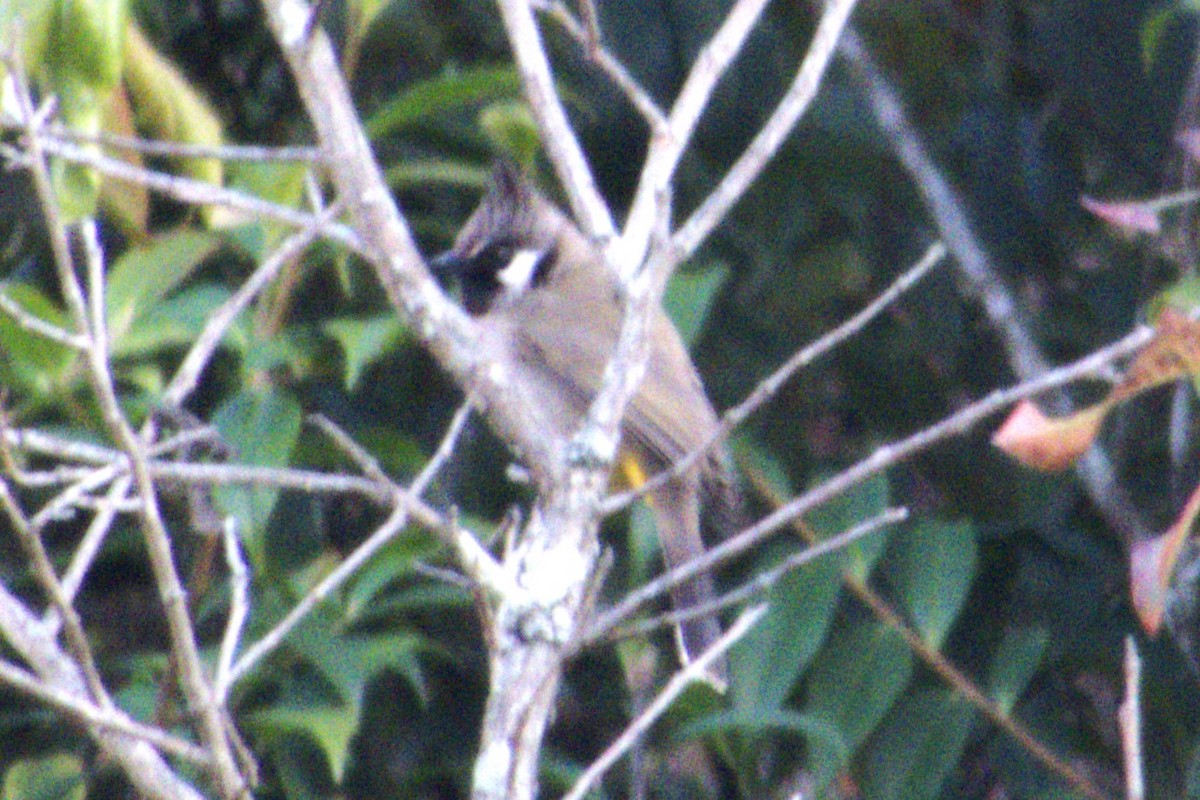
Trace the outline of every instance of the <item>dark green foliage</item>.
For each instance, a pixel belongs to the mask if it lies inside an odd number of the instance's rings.
[[[1027,474],[989,449],[985,431],[970,431],[853,488],[723,571],[728,586],[896,505],[910,508],[911,520],[795,570],[767,592],[768,614],[732,651],[729,695],[691,689],[594,797],[735,798],[802,796],[888,800],[1082,797],[933,666],[937,658],[1110,797],[1120,796],[1122,765],[1113,712],[1123,696],[1122,639],[1132,634],[1145,654],[1143,721],[1149,797],[1200,797],[1200,731],[1194,638],[1143,640],[1127,607],[1125,547],[1073,478]],[[1195,26],[1186,3],[994,1],[945,4],[865,1],[856,16],[862,36],[885,66],[1040,344],[1056,364],[1089,352],[1126,331],[1178,269],[1151,247],[1122,240],[1078,208],[1079,195],[1144,196],[1162,189]],[[433,535],[411,523],[233,688],[232,713],[262,768],[262,798],[466,797],[487,685],[486,651],[473,593],[430,572],[455,566]],[[793,352],[865,305],[938,236],[910,176],[899,167],[848,70],[834,68],[811,114],[701,252],[673,280],[665,297],[719,408],[734,404]],[[427,461],[462,398],[391,311],[368,269],[332,244],[320,242],[293,262],[236,322],[185,409],[219,437],[196,461],[361,472],[348,456],[305,420],[313,412],[332,418],[399,480],[409,481]],[[424,253],[443,250],[473,204],[497,151],[523,162],[554,192],[494,8],[475,2],[326,3],[323,21],[353,60],[355,98],[391,186]],[[1012,380],[1001,340],[947,263],[871,327],[791,381],[733,437],[753,515]],[[158,411],[163,388],[210,315],[290,231],[278,223],[237,218],[213,225],[169,200],[153,198],[148,231],[103,222],[109,333],[121,402],[137,424]],[[310,129],[253,2],[132,2],[147,36],[217,108],[231,142],[307,145]],[[234,517],[252,574],[245,651],[384,520],[382,509],[365,493],[336,495],[240,485],[217,487],[203,502]],[[135,717],[186,731],[158,605],[135,529],[119,521],[83,588],[84,623],[123,708]],[[790,79],[811,35],[810,3],[774,3],[719,90],[680,169],[675,220],[685,219],[748,142]],[[559,795],[647,702],[628,677],[638,669],[659,680],[674,657],[666,634],[584,653],[570,670],[542,758],[545,794]],[[5,798],[114,797],[129,793],[75,728],[8,688],[0,690],[0,770]],[[7,424],[103,442],[80,354],[0,315],[0,381]],[[645,126],[567,36],[545,23],[558,83],[604,192],[621,218],[645,147]],[[670,100],[728,3],[599,2],[603,42],[661,103]],[[1157,396],[1131,407],[1105,437],[1134,506],[1159,529],[1173,516],[1196,471],[1167,463],[1166,402]],[[0,181],[0,271],[4,295],[38,320],[68,326],[30,187],[6,174]],[[503,476],[510,457],[477,420],[425,498],[488,538],[526,493]],[[206,656],[215,663],[232,592],[218,542],[194,500],[176,487],[162,493]],[[639,509],[612,524],[608,598],[656,573],[656,541]],[[272,163],[228,167],[227,184],[295,208],[305,203],[303,168]],[[40,603],[14,536],[0,522],[0,582]],[[42,536],[61,574],[89,521],[82,517],[53,521]],[[24,487],[18,499],[35,510],[49,493]],[[897,618],[872,609],[867,590]],[[1186,282],[1172,296],[1196,298]]]

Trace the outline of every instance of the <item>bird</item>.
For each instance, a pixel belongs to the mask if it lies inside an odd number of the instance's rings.
[[[451,248],[429,262],[435,274],[458,282],[462,305],[481,327],[480,346],[524,382],[542,430],[567,442],[576,432],[602,384],[605,368],[616,347],[624,318],[623,286],[595,243],[510,162],[498,162],[484,197],[459,232]],[[646,370],[623,416],[616,471],[635,487],[707,444],[720,423],[684,342],[662,307],[656,304],[649,317]],[[701,509],[724,527],[739,516],[740,496],[724,448],[711,446],[691,467],[653,487],[648,496],[666,568],[673,569],[703,555],[705,548],[701,532]],[[716,612],[683,620],[675,632],[681,661],[688,665],[722,634]],[[704,572],[675,586],[670,594],[677,612],[711,604],[716,596],[712,574]],[[727,683],[728,667],[723,657],[711,663],[704,678],[720,689]]]

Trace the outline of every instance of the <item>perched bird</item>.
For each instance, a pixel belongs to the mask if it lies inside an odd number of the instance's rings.
[[[452,249],[430,262],[437,273],[458,278],[464,307],[482,327],[481,346],[526,383],[546,434],[566,440],[576,433],[601,384],[604,370],[616,347],[624,315],[621,286],[597,248],[572,221],[511,166],[497,166],[490,189],[458,235]],[[719,422],[682,340],[664,311],[656,306],[649,321],[647,370],[622,419],[618,469],[635,486],[704,444]],[[684,473],[667,481],[649,495],[667,568],[674,568],[703,554],[700,521],[701,506],[711,509],[714,521],[736,520],[737,493],[722,450],[714,448]],[[715,614],[683,621],[677,633],[682,658],[686,664],[721,635]],[[678,585],[671,593],[677,611],[705,604],[715,598],[712,578],[707,572]],[[709,671],[712,682],[724,685],[726,665],[721,661]]]

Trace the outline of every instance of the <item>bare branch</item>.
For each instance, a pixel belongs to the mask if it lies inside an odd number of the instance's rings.
[[[1125,696],[1118,710],[1118,718],[1124,766],[1126,792],[1124,800],[1142,800],[1145,796],[1145,784],[1142,759],[1140,687],[1141,679],[1141,660],[1134,635],[1128,635],[1125,639],[1124,676]]]
[[[262,146],[254,145],[210,145],[173,141],[151,140],[105,132],[92,135],[73,130],[63,125],[52,124],[45,127],[45,135],[59,140],[83,144],[98,144],[115,149],[151,155],[184,158],[219,159],[223,161],[249,161],[266,163],[287,162],[300,162],[317,165],[321,162],[320,151],[313,147]]]
[[[177,369],[174,376],[162,395],[161,404],[167,407],[181,406],[194,390],[202,372],[209,362],[218,345],[236,318],[273,279],[281,268],[299,256],[321,233],[336,216],[336,208],[322,210],[309,225],[286,239],[252,274],[224,304],[209,315],[202,331]]]
[[[224,687],[230,686],[233,661],[249,611],[249,571],[243,556],[238,535],[236,517],[227,517],[223,523],[222,539],[226,562],[230,577],[230,605],[225,633],[222,638],[214,680],[215,691],[219,697],[225,697]]]
[[[98,242],[94,241],[94,226],[84,225],[86,272],[93,285],[92,302],[87,303],[77,278],[67,239],[67,230],[59,211],[42,142],[42,120],[34,110],[20,64],[13,60],[14,92],[22,122],[28,158],[27,163],[49,229],[59,281],[76,333],[89,339],[87,353],[88,377],[109,433],[128,456],[136,490],[141,502],[140,521],[156,582],[163,600],[182,689],[192,711],[197,715],[203,739],[213,758],[214,772],[222,797],[239,797],[247,790],[233,755],[220,708],[214,704],[203,670],[192,624],[187,611],[182,585],[175,568],[169,538],[162,520],[143,445],[123,415],[109,366],[103,331],[104,308],[99,286],[103,283]]]
[[[827,554],[841,550],[858,540],[888,526],[898,524],[908,518],[908,510],[904,508],[891,508],[865,520],[840,533],[821,540],[789,556],[775,566],[756,574],[737,588],[706,604],[673,611],[639,622],[621,625],[621,621],[607,614],[594,622],[577,644],[577,649],[585,649],[598,641],[643,636],[665,626],[670,626],[689,619],[711,615],[754,598],[771,588],[789,573]],[[674,576],[669,572],[642,587],[647,593],[664,594],[674,585]]]
[[[640,179],[619,244],[621,251],[614,259],[627,277],[643,261],[649,245],[656,208],[661,202],[664,194],[669,194],[673,175],[718,82],[738,53],[767,4],[767,0],[738,0],[731,8],[721,25],[697,56],[670,112],[667,131],[653,131]]]
[[[252,195],[180,176],[159,172],[130,164],[122,160],[96,153],[73,143],[49,138],[41,139],[41,150],[45,153],[61,158],[69,162],[89,167],[111,178],[140,185],[182,202],[202,206],[222,206],[244,213],[250,218],[274,220],[303,230],[318,225],[318,219],[312,214],[266,201]],[[337,241],[357,252],[362,252],[365,245],[354,229],[340,223],[326,222],[320,226],[320,236]]]
[[[743,401],[723,414],[720,425],[704,444],[673,464],[671,468],[656,475],[640,487],[607,498],[600,507],[604,515],[616,513],[637,498],[653,491],[667,481],[691,468],[700,459],[775,395],[798,371],[859,333],[875,318],[924,277],[945,257],[946,249],[939,241],[930,246],[920,260],[898,278],[884,291],[858,312],[832,330],[798,351],[774,372],[759,383]]]
[[[753,525],[684,566],[654,584],[655,593],[640,589],[630,593],[625,599],[597,618],[593,626],[599,630],[611,627],[615,621],[628,617],[641,605],[668,588],[728,561],[763,541],[784,525],[848,490],[862,481],[946,439],[964,433],[988,417],[1006,408],[1016,401],[1087,378],[1105,379],[1112,363],[1133,353],[1153,338],[1153,329],[1143,326],[1114,343],[1072,364],[1051,371],[1036,379],[995,391],[935,424],[896,442],[879,447],[871,455],[835,476],[786,503]]]
[[[707,650],[698,658],[674,675],[664,688],[654,699],[626,728],[618,737],[581,775],[563,800],[581,800],[610,767],[632,747],[666,711],[674,700],[693,682],[702,680],[706,669],[754,626],[766,612],[767,606],[763,604],[749,609]]]
[[[286,636],[322,601],[335,591],[378,551],[395,537],[408,523],[412,499],[418,498],[450,456],[469,416],[470,407],[465,403],[456,413],[439,447],[408,490],[394,489],[394,509],[388,519],[352,553],[318,583],[266,634],[247,651],[227,672],[227,679],[217,685],[218,695],[224,699],[230,687],[264,657],[278,647]],[[476,572],[469,572],[494,582],[485,585],[495,588],[500,567],[479,545],[473,535],[455,527],[452,544],[460,551],[460,560]],[[340,440],[345,436],[325,420],[320,423],[324,430]],[[367,473],[376,472],[379,477],[386,478],[371,459]]]
[[[977,237],[962,203],[951,185],[927,151],[919,132],[910,122],[900,97],[877,66],[855,31],[849,30],[842,43],[853,71],[864,86],[875,117],[901,162],[922,194],[931,216],[955,257],[954,261],[970,290],[1002,339],[1009,362],[1018,379],[1028,380],[1047,371],[1049,366],[1033,334],[1031,325]],[[1150,536],[1149,528],[1137,515],[1125,492],[1116,480],[1110,460],[1101,447],[1092,447],[1075,468],[1092,501],[1112,526],[1123,533],[1128,541]],[[1052,406],[1060,412],[1069,411],[1070,401],[1062,395],[1049,398]]]
[[[549,62],[528,0],[497,0],[528,102],[537,122],[541,139],[566,194],[575,219],[589,236],[600,241],[611,240],[616,229],[607,205],[598,190],[586,158],[557,94]]]
[[[22,671],[2,670],[0,676],[19,688],[26,689],[70,713],[77,711],[82,719],[86,708],[93,708],[83,677],[70,657],[59,648],[51,633],[0,582],[0,631],[9,645],[30,665],[35,676],[31,686]],[[155,800],[202,800],[203,796],[193,787],[179,777],[170,766],[145,740],[159,736],[146,737],[113,733],[110,726],[89,728],[89,733],[105,754],[119,764],[140,793]],[[116,709],[103,713],[102,719],[111,722],[124,716]],[[180,750],[200,756],[193,748],[182,742]]]
[[[728,171],[718,186],[701,204],[675,234],[673,242],[680,260],[686,259],[698,248],[750,186],[773,156],[812,102],[843,30],[847,24],[856,0],[830,0],[825,5],[811,44],[794,80],[775,110],[747,148]]]
[[[588,17],[585,22],[579,22],[561,0],[550,4],[548,15],[563,28],[585,51],[593,61],[625,96],[631,105],[647,122],[652,135],[665,135],[668,125],[667,117],[652,96],[643,88],[618,59],[599,43],[598,30],[592,27],[593,18]],[[590,2],[585,2],[582,7],[594,14],[595,10]]]
[[[405,222],[397,210],[363,131],[329,39],[319,27],[310,27],[309,7],[301,0],[262,0],[267,19],[296,80],[296,84],[325,156],[331,180],[352,218],[357,235],[363,237],[361,252],[368,258],[394,309],[422,339],[424,344],[442,367],[462,386],[479,399],[493,428],[518,450],[538,482],[550,482],[562,469],[561,443],[548,441],[524,410],[532,406],[526,401],[526,388],[477,348],[478,327],[456,303],[452,303],[429,273]]]
[[[33,570],[34,577],[48,598],[57,618],[65,628],[66,640],[86,685],[90,698],[103,709],[111,708],[113,704],[100,676],[89,642],[83,629],[82,621],[64,592],[40,537],[31,528],[27,519],[12,495],[6,482],[0,480],[0,505],[19,539]]]
[[[206,752],[195,745],[157,728],[145,725],[130,718],[116,708],[103,709],[88,701],[62,690],[13,664],[0,659],[0,681],[62,712],[80,723],[145,741],[163,752],[205,766],[211,762]]]
[[[31,314],[5,293],[0,290],[0,308],[22,328],[38,334],[58,343],[76,350],[82,350],[87,347],[87,338],[66,331]]]
[[[116,517],[119,503],[126,498],[132,482],[126,474],[114,480],[75,551],[70,564],[62,579],[62,592],[69,602],[73,602],[91,565],[94,561],[104,540]]]

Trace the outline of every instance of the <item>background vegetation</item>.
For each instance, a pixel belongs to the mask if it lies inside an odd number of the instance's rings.
[[[873,324],[792,380],[733,435],[732,445],[753,516],[989,392],[1022,379],[1005,324],[1027,331],[1050,365],[1070,362],[1124,335],[1168,301],[1191,307],[1197,258],[1193,205],[1170,205],[1153,234],[1123,232],[1084,208],[1081,197],[1151,199],[1189,188],[1195,167],[1184,146],[1197,109],[1194,8],[1187,2],[863,0],[853,22],[867,56],[836,59],[811,112],[737,208],[671,283],[667,299],[719,409],[735,405],[791,354],[872,300],[940,237],[956,256],[964,234],[940,217],[930,181],[942,178],[1015,311],[1001,321],[980,302],[990,296],[957,265],[945,262]],[[1167,528],[1197,484],[1193,388],[1186,383],[1141,397],[1110,418],[1101,437],[1117,478],[1106,508],[1077,474],[1035,475],[988,444],[997,418],[864,481],[721,573],[730,587],[796,551],[896,505],[910,518],[793,572],[771,591],[768,617],[733,649],[730,695],[689,689],[595,797],[737,797],[1012,798],[1125,797],[1128,762],[1115,712],[1127,692],[1123,642],[1131,635],[1143,659],[1140,710],[1147,798],[1200,797],[1200,712],[1191,562],[1183,560],[1165,631],[1144,636],[1128,602],[1129,541]],[[488,678],[477,599],[436,537],[413,523],[231,689],[232,716],[260,767],[260,797],[466,797]],[[289,261],[233,327],[184,408],[160,419],[165,431],[216,430],[174,459],[358,472],[308,415],[333,419],[402,483],[412,480],[436,448],[463,398],[388,306],[372,275],[341,244],[324,239]],[[497,153],[528,160],[548,191],[555,191],[498,17],[489,3],[328,2],[320,20],[335,38],[361,115],[397,199],[426,254],[444,249],[478,197]],[[43,60],[25,65],[41,95],[59,94],[62,118],[88,117],[87,93],[113,93],[90,128],[204,144],[311,145],[313,136],[258,4],[239,0],[131,0],[126,20],[141,32],[85,79],[64,55],[102,38],[66,16],[41,21],[19,2],[0,21],[22,16]],[[138,425],[163,408],[162,391],[204,323],[292,228],[245,212],[195,206],[84,170],[57,176],[67,214],[99,216],[114,377],[122,406]],[[252,580],[247,642],[252,642],[383,521],[385,510],[367,495],[239,485],[198,492],[165,482],[160,494],[204,654],[215,660],[231,598],[218,520],[235,514]],[[186,736],[190,721],[175,681],[158,593],[133,518],[120,514],[106,537],[77,602],[100,672],[130,715]],[[572,662],[542,757],[542,794],[558,797],[637,712],[673,665],[668,633],[591,647]],[[688,212],[749,142],[792,77],[809,44],[815,13],[806,3],[772,4],[708,109],[675,180],[678,208]],[[61,711],[7,682],[0,689],[0,764],[6,797],[129,796],[128,780]],[[81,355],[0,313],[0,371],[6,427],[109,447]],[[640,119],[577,43],[551,20],[543,23],[559,86],[600,185],[619,216],[637,181],[646,135]],[[603,43],[658,101],[668,103],[729,4],[599,1]],[[67,326],[47,228],[27,171],[0,176],[0,265],[5,295],[37,318]],[[505,476],[509,455],[476,417],[426,497],[489,538],[530,494]],[[133,163],[229,186],[290,207],[306,203],[308,162],[193,159],[126,153]],[[657,573],[655,532],[642,508],[608,521],[603,540],[614,556],[603,594],[609,602]],[[22,481],[17,470],[51,472],[50,457],[20,449],[6,453],[8,494],[31,514],[70,484]],[[38,609],[46,604],[11,520],[0,524],[0,584]],[[78,510],[44,519],[39,538],[62,573],[94,516]],[[879,87],[903,100],[907,131],[880,127]],[[919,170],[899,148],[919,136],[929,161]],[[204,787],[203,771],[183,763],[181,774]],[[1073,387],[1075,401],[1095,399],[1094,386]]]

